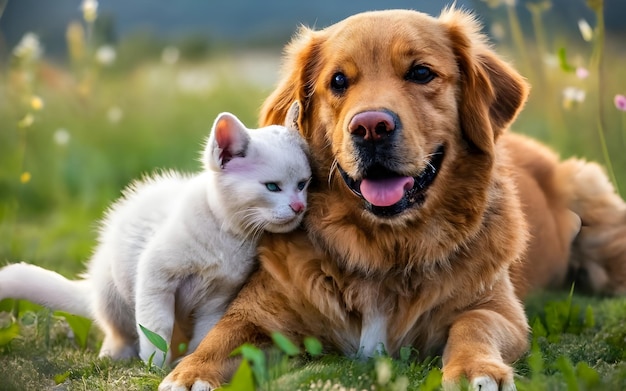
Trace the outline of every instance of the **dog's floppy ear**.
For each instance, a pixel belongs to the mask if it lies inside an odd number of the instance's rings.
[[[283,124],[290,107],[294,101],[299,101],[301,106],[297,120],[298,128],[302,130],[302,120],[308,108],[309,98],[313,92],[313,85],[321,63],[319,54],[321,39],[320,33],[302,26],[285,50],[283,69],[281,73],[282,77],[279,81],[277,87],[264,103],[262,107],[259,121],[261,126],[265,126],[273,124]]]
[[[528,86],[523,77],[509,65],[498,57],[489,47],[486,41],[486,37],[480,32],[480,25],[472,15],[464,11],[449,9],[442,12],[440,19],[447,27],[460,70],[459,113],[462,130],[470,143],[481,151],[491,154],[493,150],[493,144],[496,139],[513,121],[525,102],[528,94]]]

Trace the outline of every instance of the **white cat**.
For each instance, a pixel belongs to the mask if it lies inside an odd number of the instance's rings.
[[[13,264],[0,269],[0,299],[8,297],[26,299],[46,306],[95,319],[105,335],[100,355],[117,359],[138,356],[147,361],[156,349],[139,329],[138,324],[157,333],[170,343],[175,321],[189,337],[188,352],[193,351],[208,331],[218,320],[253,268],[257,242],[263,230],[280,233],[295,229],[301,222],[306,205],[306,191],[311,175],[306,144],[293,126],[300,106],[295,102],[286,122],[290,127],[274,126],[249,130],[234,116],[228,113],[221,113],[215,121],[203,155],[204,171],[191,176],[170,172],[135,182],[125,191],[124,196],[111,207],[102,223],[98,245],[89,263],[87,272],[82,280],[72,281],[54,272],[26,263]],[[160,366],[164,359],[162,354],[154,354],[154,362]]]

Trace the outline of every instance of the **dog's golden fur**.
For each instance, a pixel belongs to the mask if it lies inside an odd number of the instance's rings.
[[[563,285],[572,257],[578,267],[589,271],[592,288],[609,293],[622,292],[626,286],[626,209],[599,167],[579,160],[560,162],[555,154],[538,143],[506,130],[524,104],[528,88],[523,78],[489,48],[472,16],[457,10],[445,10],[438,19],[412,11],[387,11],[359,14],[318,32],[303,28],[287,48],[285,69],[281,81],[262,109],[261,124],[282,123],[293,100],[302,102],[299,127],[311,146],[315,182],[310,189],[309,208],[304,229],[285,235],[267,235],[260,249],[260,267],[198,349],[180,363],[162,384],[162,390],[176,384],[190,387],[195,381],[216,386],[229,378],[237,363],[228,354],[243,342],[267,344],[269,332],[278,331],[296,340],[309,335],[319,338],[325,348],[351,355],[372,353],[379,341],[392,356],[403,346],[412,345],[423,354],[442,354],[444,381],[452,385],[465,375],[475,387],[514,387],[511,363],[527,350],[527,322],[520,300],[532,288]],[[389,155],[402,175],[416,176],[432,163],[432,152],[442,145],[445,152],[438,174],[419,202],[390,216],[375,214],[363,199],[353,194],[338,171],[358,180],[365,176],[357,147],[349,130],[350,122],[359,112],[392,112],[401,126],[393,131],[397,141]],[[407,72],[417,64],[431,68],[436,77],[424,83],[408,80]],[[339,72],[346,76],[348,86],[340,91],[331,89],[331,79]]]

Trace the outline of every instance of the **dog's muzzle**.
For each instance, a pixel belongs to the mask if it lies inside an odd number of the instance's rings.
[[[444,145],[440,145],[431,155],[424,169],[417,176],[404,176],[388,169],[381,165],[370,167],[362,179],[356,180],[352,178],[338,165],[336,166],[344,181],[353,193],[365,201],[366,209],[375,215],[383,217],[390,217],[399,214],[412,207],[421,205],[425,201],[426,191],[435,180],[443,162],[445,151]]]

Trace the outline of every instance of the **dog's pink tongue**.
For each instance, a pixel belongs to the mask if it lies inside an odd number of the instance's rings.
[[[374,206],[379,206],[383,207],[390,206],[400,201],[404,195],[404,191],[412,189],[415,180],[411,177],[395,177],[397,178],[385,179],[379,179],[375,180],[371,179],[363,179],[361,183],[360,190],[363,197]]]

